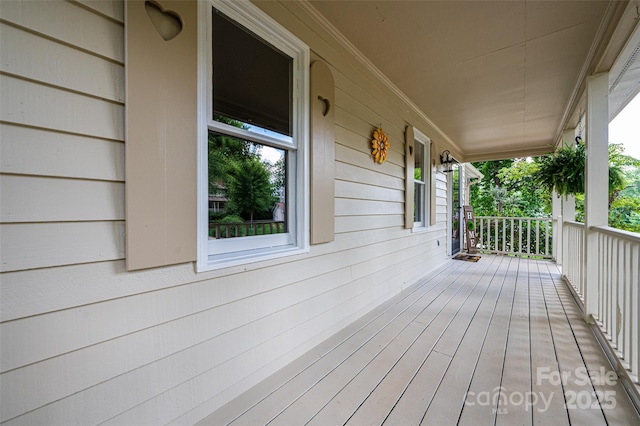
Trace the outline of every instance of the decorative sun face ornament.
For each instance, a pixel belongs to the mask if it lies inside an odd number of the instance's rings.
[[[386,161],[388,151],[390,144],[387,136],[382,129],[376,128],[373,132],[373,138],[371,141],[372,154],[374,158],[374,162],[381,164]]]

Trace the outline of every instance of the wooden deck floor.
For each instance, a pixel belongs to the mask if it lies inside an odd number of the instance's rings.
[[[484,255],[478,263],[451,261],[435,274],[426,278],[340,332],[203,420],[204,425],[238,424],[303,425],[379,424],[400,425],[465,425],[514,424],[570,425],[640,424],[640,419],[581,314],[553,262]]]

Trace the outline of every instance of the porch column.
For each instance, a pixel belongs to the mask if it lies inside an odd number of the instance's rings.
[[[571,195],[561,197],[561,208],[562,220],[574,222],[576,220],[575,215],[575,196]],[[555,259],[559,260],[561,265],[566,263],[564,260],[569,253],[568,240],[561,238],[561,245],[558,246],[560,250],[560,255]],[[569,146],[575,146],[575,129],[568,129],[563,132],[563,144],[567,144]]]
[[[608,222],[608,124],[609,120],[608,105],[608,73],[604,72],[587,78],[586,150],[585,167],[585,217],[586,239],[585,255],[586,263],[585,270],[586,284],[584,297],[585,301],[585,319],[590,322],[594,321],[592,315],[597,313],[598,292],[599,258],[597,233],[591,229],[595,226],[606,226]]]
[[[562,242],[563,238],[562,231],[563,228],[562,223],[562,201],[555,191],[553,191],[552,196],[552,256],[558,266],[562,265],[562,249],[563,247]]]
[[[562,215],[565,221],[572,221],[572,222],[576,220],[575,215],[575,197],[571,195],[562,198]],[[571,147],[575,146],[575,129],[568,129],[563,132],[563,143],[565,143]]]

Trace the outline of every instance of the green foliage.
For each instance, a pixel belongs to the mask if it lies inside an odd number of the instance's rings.
[[[558,195],[562,196],[584,194],[585,164],[585,144],[579,143],[574,147],[565,146],[554,153],[538,158],[539,168],[533,175],[534,180],[545,188],[550,193],[555,190]],[[640,161],[623,154],[623,147],[619,144],[612,144],[608,146],[609,160],[609,196],[620,191],[626,187],[625,174],[623,168],[640,166]]]
[[[225,224],[232,224],[243,223],[244,221],[245,220],[241,217],[236,215],[225,215],[220,221],[220,223]]]
[[[265,165],[258,158],[250,157],[241,161],[237,161],[230,163],[227,179],[227,190],[229,201],[227,205],[228,210],[237,214],[242,217],[251,221],[265,217],[271,217],[271,211],[277,201],[274,196],[273,186],[270,180],[271,174]]]
[[[609,226],[616,228],[630,231],[640,233],[640,198],[624,197],[618,197],[612,204],[609,213]]]
[[[274,165],[262,163],[260,159],[261,145],[241,139],[209,131],[208,142],[208,157],[209,193],[225,197],[228,199],[224,212],[212,214],[209,220],[213,223],[240,223],[246,220],[272,219],[272,210],[278,199],[274,196],[275,189],[285,186],[285,162],[283,158]],[[215,116],[216,121],[240,128],[247,129],[246,125],[239,121],[220,116]]]
[[[609,158],[610,162],[609,177],[609,226],[633,232],[640,233],[640,160],[624,154],[624,147],[620,144],[609,144]]]
[[[542,217],[550,215],[550,194],[534,182],[532,175],[539,167],[536,161],[528,159],[507,160],[472,163],[483,173],[484,177],[480,182],[471,186],[470,200],[474,207],[474,211],[477,216],[530,217]]]
[[[575,148],[562,147],[555,156],[551,155],[530,160],[520,159],[472,163],[475,167],[483,173],[484,177],[480,182],[471,186],[471,203],[477,216],[546,217],[550,215],[551,205],[551,193],[554,187],[562,195],[575,194],[576,204],[576,220],[584,222],[584,144],[580,144]],[[610,144],[609,152],[609,225],[616,228],[640,233],[640,160],[624,155],[622,145]]]
[[[467,224],[467,229],[471,231],[475,229],[475,225],[474,222],[470,221],[468,221]]]
[[[248,157],[257,157],[256,150],[250,142],[232,137],[209,132],[208,143],[208,167],[210,192],[216,192],[216,185],[225,185],[226,179],[230,164],[238,161],[242,161]]]
[[[275,164],[267,166],[272,176],[274,189],[283,188],[285,187],[286,179],[286,157],[283,157],[277,160]]]
[[[534,180],[550,193],[555,190],[558,195],[563,196],[579,194],[584,192],[585,154],[585,145],[579,142],[574,148],[567,145],[559,149],[554,153],[540,158],[538,162],[539,166],[538,170],[533,175]]]
[[[618,167],[633,168],[640,168],[640,160],[630,156],[624,154],[624,148],[622,144],[610,144],[608,148],[609,155],[609,159],[610,163]]]

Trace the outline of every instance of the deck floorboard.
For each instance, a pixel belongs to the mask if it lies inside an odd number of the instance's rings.
[[[484,254],[478,263],[452,261],[353,323],[276,373],[202,420],[201,425],[235,424],[308,425],[427,425],[542,424],[569,425],[640,424],[640,419],[619,381],[611,378],[612,369],[561,277],[557,266],[552,262]]]

